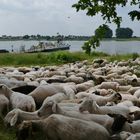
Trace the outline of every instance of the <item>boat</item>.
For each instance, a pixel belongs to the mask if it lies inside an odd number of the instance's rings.
[[[70,45],[63,42],[62,40],[58,39],[57,42],[53,43],[54,42],[39,42],[39,44],[35,46],[34,45],[30,47],[31,48],[26,51],[26,52],[30,53],[43,52],[50,52],[64,50],[69,50],[70,49]]]

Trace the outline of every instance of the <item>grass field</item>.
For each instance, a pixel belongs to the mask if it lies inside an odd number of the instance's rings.
[[[58,51],[60,52],[48,53],[37,53],[33,54],[25,53],[6,53],[0,54],[0,66],[17,66],[15,67],[22,66],[28,66],[39,65],[43,66],[50,65],[59,65],[67,63],[71,63],[77,61],[81,61],[86,59],[90,61],[91,61],[96,58],[105,58],[109,60],[110,61],[119,60],[117,61],[124,60],[129,60],[127,59],[138,57],[139,55],[135,53],[134,54],[118,55],[108,55],[104,53],[100,52],[93,52],[90,56],[82,52],[74,52],[74,53],[66,51]]]

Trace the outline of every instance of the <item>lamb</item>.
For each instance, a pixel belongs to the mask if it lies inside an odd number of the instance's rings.
[[[39,131],[39,130],[45,134],[45,140],[59,140],[57,139],[66,140],[93,140],[94,137],[94,140],[109,140],[110,137],[108,131],[102,126],[94,122],[91,122],[65,116],[54,114],[49,117],[43,120],[39,120],[25,121],[23,122],[19,129],[18,136],[18,140],[24,138],[25,140],[25,136],[29,135],[23,132],[28,132],[29,130],[36,129]],[[23,134],[25,135],[20,135]]]
[[[0,94],[4,95],[5,96],[9,99],[10,104],[10,108],[14,109],[15,108],[20,108],[22,110],[32,112],[36,110],[36,106],[33,98],[30,96],[17,92],[15,92],[10,89],[5,85],[1,84],[0,87]]]
[[[6,115],[4,119],[4,123],[7,125],[14,126],[16,126],[22,122],[22,121],[27,120],[37,120],[42,119],[37,115],[38,111],[32,112],[27,112],[20,109],[14,109],[12,110]]]
[[[87,98],[80,104],[79,109],[80,112],[87,111],[90,113],[95,114],[118,114],[122,115],[127,118],[131,120],[132,120],[132,119],[129,113],[130,113],[130,112],[129,108],[124,106],[125,107],[121,106],[103,106],[99,107],[97,103],[95,103],[97,102],[92,100],[94,99],[88,98]]]

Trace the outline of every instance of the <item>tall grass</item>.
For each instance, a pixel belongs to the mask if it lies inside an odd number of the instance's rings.
[[[109,55],[105,53],[99,52],[92,52],[90,56],[82,52],[74,52],[62,51],[58,51],[60,52],[46,53],[27,53],[15,54],[17,53],[11,54],[13,53],[5,54],[0,54],[0,66],[22,66],[39,65],[57,65],[74,62],[77,61],[81,61],[86,59],[88,60],[92,60],[96,58],[105,58],[109,60],[110,61],[119,60],[117,61],[132,59],[136,59],[140,55],[136,53],[131,54],[119,55]]]
[[[71,62],[80,61],[85,59],[89,59],[89,56],[81,52],[71,53],[72,52],[63,51],[59,51],[61,52],[45,53],[34,53],[36,54],[30,53],[31,54],[27,53],[23,53],[19,54],[13,53],[15,54],[0,54],[0,66],[8,66],[6,65],[11,66],[9,65],[16,66],[22,66],[39,65],[57,65]]]

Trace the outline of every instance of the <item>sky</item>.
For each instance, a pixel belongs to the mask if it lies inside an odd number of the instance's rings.
[[[86,14],[84,11],[78,12],[76,12],[76,9],[72,8],[71,5],[77,2],[77,0],[0,0],[0,36],[3,35],[12,35],[17,36],[29,34],[27,35],[34,35],[38,34],[43,35],[51,35],[49,36],[56,35],[58,31],[60,34],[67,35],[85,35],[89,36],[94,34],[95,29],[99,27],[99,25],[104,23],[100,15],[93,17],[86,16]],[[119,14],[124,17],[123,18],[122,27],[127,27],[131,28],[134,32],[135,37],[136,36],[140,36],[140,21],[136,21],[132,22],[128,16],[127,14],[130,9],[130,6],[129,6],[125,8],[118,8],[118,10]],[[108,24],[115,33],[116,25],[112,24]]]

